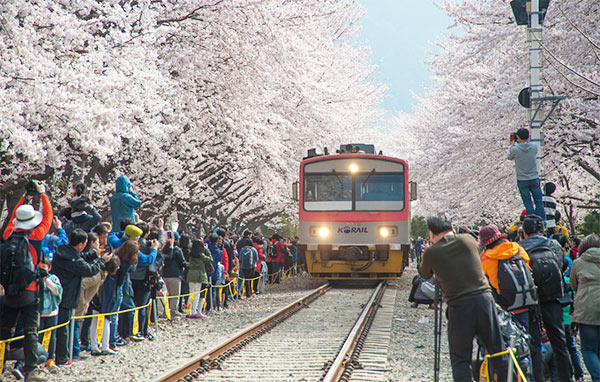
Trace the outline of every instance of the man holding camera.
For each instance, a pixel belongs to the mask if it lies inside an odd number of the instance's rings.
[[[37,365],[38,356],[37,347],[38,338],[37,333],[39,314],[38,306],[41,286],[38,282],[43,276],[43,271],[39,266],[42,255],[42,242],[52,223],[53,215],[51,204],[46,194],[44,185],[32,180],[26,185],[26,195],[21,198],[12,213],[11,218],[3,236],[5,242],[2,249],[2,257],[11,250],[18,252],[22,243],[27,243],[23,237],[28,241],[27,249],[32,262],[29,266],[35,267],[38,275],[33,282],[23,288],[3,282],[5,292],[2,312],[0,318],[0,339],[4,340],[12,337],[13,330],[20,315],[24,328],[24,351],[25,361],[24,372],[26,381],[45,381],[46,379]],[[31,203],[33,196],[40,196],[42,207],[42,212],[35,211]],[[2,271],[4,277],[8,271],[5,264]],[[6,279],[13,279],[16,285],[19,281],[7,275]]]
[[[545,220],[545,214],[539,175],[539,170],[536,158],[538,151],[538,147],[529,141],[529,130],[525,128],[520,128],[517,132],[510,135],[510,146],[507,153],[507,159],[515,161],[517,184],[527,215],[535,214]]]

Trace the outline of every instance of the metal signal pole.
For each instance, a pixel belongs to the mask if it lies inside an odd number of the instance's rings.
[[[530,107],[528,110],[528,116],[530,131],[530,141],[534,143],[538,148],[538,152],[536,158],[541,177],[543,177],[542,163],[543,153],[543,145],[541,129],[544,122],[542,115],[543,97],[543,87],[541,83],[542,75],[542,48],[541,44],[542,38],[542,25],[540,22],[543,16],[540,10],[540,0],[532,0],[526,4],[529,21],[527,31],[527,39],[529,46],[529,68],[530,90]]]

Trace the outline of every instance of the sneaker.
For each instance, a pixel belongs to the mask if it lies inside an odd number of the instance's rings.
[[[109,346],[109,349],[105,350],[103,350],[101,351],[101,355],[114,355],[118,354],[118,351],[116,351],[112,350]]]
[[[45,366],[51,373],[55,373],[58,371],[58,367],[56,365],[54,360],[52,359],[48,359],[45,365]]]
[[[184,314],[178,311],[172,311],[171,314],[171,316],[180,317],[184,315]]]
[[[44,375],[44,371],[37,367],[25,374],[25,381],[28,382],[36,382],[47,381],[47,377]]]
[[[199,318],[207,318],[207,314],[206,316],[205,314],[201,312],[197,314],[201,317]]]
[[[90,358],[90,356],[84,353],[80,353],[76,355],[73,355],[73,360],[84,360]]]
[[[57,363],[55,364],[59,367],[69,367],[73,365],[71,364],[73,364],[71,360],[67,360],[65,363]]]
[[[91,353],[92,356],[98,356],[102,355],[102,351],[98,350],[92,350]]]
[[[127,340],[122,338],[120,338],[116,341],[115,345],[119,347],[124,346],[126,346],[130,344],[130,341]]]
[[[12,371],[12,375],[18,380],[23,380],[25,377],[22,370],[19,368],[14,368]]]
[[[142,334],[140,333],[139,332],[129,338],[135,342],[139,342],[144,341],[144,336],[140,335]]]
[[[109,346],[109,350],[115,353],[115,354],[119,352],[119,351],[116,346]],[[103,353],[106,351],[102,351]]]
[[[80,346],[80,350],[81,352],[86,351],[91,351],[91,347],[88,343],[88,345],[82,346]]]
[[[150,341],[154,340],[154,335],[151,333],[150,333],[145,337]]]

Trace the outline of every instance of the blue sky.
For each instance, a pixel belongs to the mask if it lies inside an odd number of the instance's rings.
[[[392,113],[403,112],[409,113],[415,104],[410,91],[423,95],[423,88],[432,86],[431,73],[426,70],[424,61],[427,57],[427,53],[436,49],[429,43],[441,39],[447,32],[447,27],[451,24],[451,20],[438,8],[434,4],[439,0],[358,0],[359,4],[366,9],[367,14],[362,20],[363,27],[357,37],[360,42],[371,46],[372,52],[372,62],[378,66],[375,76],[376,81],[387,84],[389,88],[387,97],[384,102],[384,108]]]

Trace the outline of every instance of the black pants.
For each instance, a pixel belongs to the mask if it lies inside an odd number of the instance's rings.
[[[568,349],[566,343],[563,320],[563,313],[561,305],[558,301],[548,301],[539,304],[539,314],[537,314],[535,309],[530,310],[530,331],[531,347],[530,347],[532,362],[533,374],[535,381],[544,381],[544,365],[541,352],[541,325],[545,328],[552,347],[560,382],[568,382],[573,380],[573,373],[571,361]]]
[[[13,337],[13,328],[16,326],[19,316],[22,321],[24,329],[24,339],[23,341],[25,364],[24,370],[26,373],[36,368],[38,359],[37,345],[38,339],[37,333],[38,321],[38,307],[37,302],[20,307],[10,307],[6,305],[3,306],[0,318],[1,325],[0,330],[0,339],[5,340]]]
[[[149,286],[147,286],[144,280],[132,280],[132,285],[134,292],[134,298],[135,306],[138,307],[148,304],[151,294],[151,290]],[[148,312],[147,307],[143,309],[139,309],[138,324],[138,331],[141,335],[146,336],[148,335]]]
[[[480,295],[450,303],[447,309],[448,327],[448,338],[453,377],[454,381],[473,381],[472,366],[473,339],[477,336],[484,346],[488,354],[492,354],[503,351],[505,347],[497,319],[496,307],[491,294]],[[507,357],[495,357],[490,359],[491,364],[498,375],[500,381],[506,380],[507,366]]]
[[[253,278],[254,274],[254,269],[243,269],[242,272],[244,280],[245,278],[244,285],[246,297],[250,297],[252,293],[251,290],[252,286],[252,282],[251,279]]]
[[[55,360],[56,364],[64,364],[68,361],[70,353],[69,344],[68,337],[69,339],[69,333],[70,325],[67,325],[56,329],[56,347]],[[57,324],[59,325],[69,321],[72,317],[73,309],[60,307],[59,309],[58,318]]]

